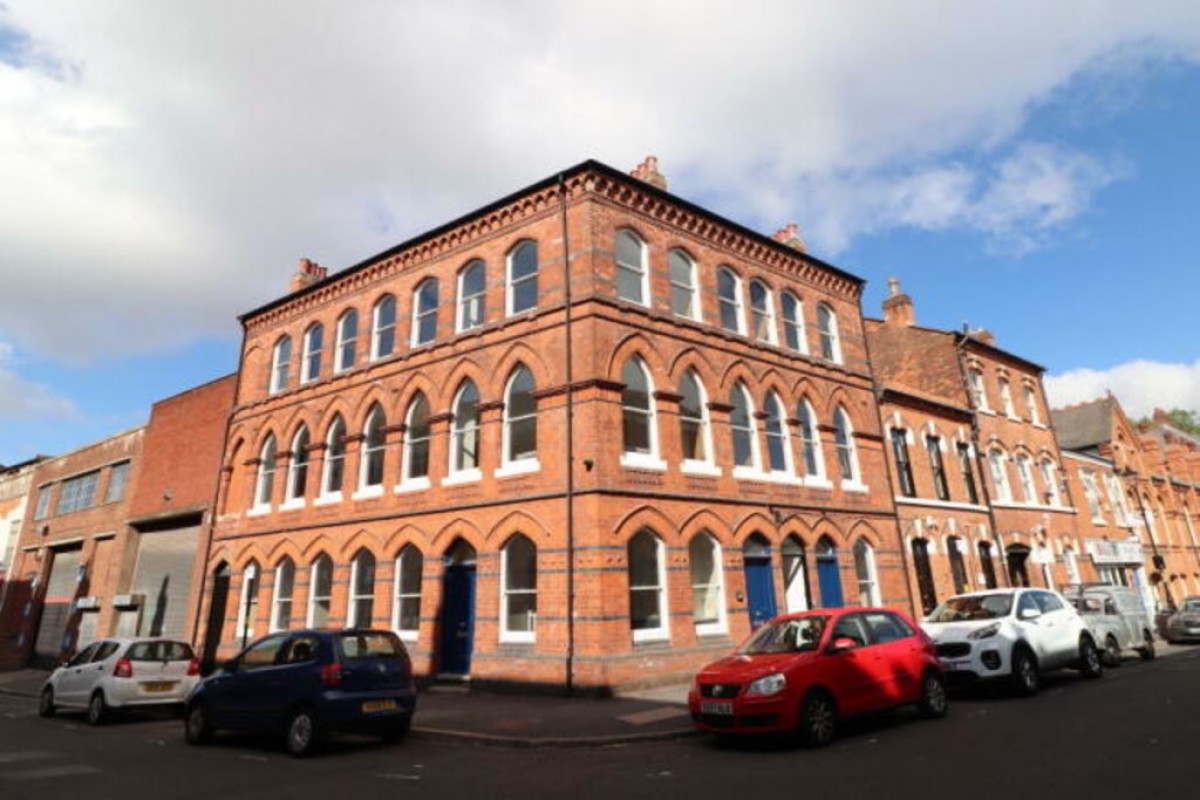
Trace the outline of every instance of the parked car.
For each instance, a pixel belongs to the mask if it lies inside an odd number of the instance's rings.
[[[839,718],[914,703],[925,717],[943,717],[947,711],[947,698],[941,670],[930,639],[906,616],[888,609],[821,609],[776,617],[759,628],[731,655],[705,667],[696,675],[689,697],[689,706],[696,729],[721,735],[796,731],[808,746],[822,746],[833,740]]]
[[[1133,650],[1146,660],[1152,660],[1156,654],[1153,624],[1137,591],[1130,588],[1105,584],[1077,584],[1067,588],[1064,593],[1084,619],[1102,653],[1102,659],[1107,666],[1119,666],[1124,651]]]
[[[335,731],[376,734],[388,741],[398,741],[408,733],[417,700],[410,659],[404,645],[393,632],[382,630],[355,629],[334,631],[308,630],[278,633],[259,639],[199,684],[187,699],[184,734],[189,744],[201,744],[210,740],[215,731],[225,729],[283,734],[287,752],[300,758],[316,752],[326,734]]]
[[[1175,643],[1200,640],[1200,597],[1187,597],[1181,602],[1176,611],[1168,619],[1166,623],[1166,638],[1169,643]]]
[[[101,724],[114,709],[182,704],[199,680],[199,663],[188,643],[166,639],[146,638],[112,638],[91,643],[51,673],[40,692],[39,714],[50,717],[60,708],[86,708],[87,720],[92,725]]]
[[[1065,598],[1056,592],[1041,589],[1013,588],[968,593],[948,598],[927,617],[922,626],[935,643],[937,652],[948,679],[983,680],[1008,679],[1019,694],[1036,694],[1042,673],[1062,668],[1075,668],[1088,678],[1100,678],[1103,669],[1095,639],[1081,616]]]

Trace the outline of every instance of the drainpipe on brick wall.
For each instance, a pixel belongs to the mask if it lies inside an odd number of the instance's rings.
[[[561,229],[564,255],[563,270],[564,274],[565,330],[565,403],[566,425],[566,473],[567,581],[567,644],[565,688],[568,695],[574,691],[575,622],[575,530],[574,509],[575,505],[573,411],[573,367],[572,322],[573,318],[569,239],[567,210],[568,194],[564,176],[560,172],[558,179],[560,195]]]

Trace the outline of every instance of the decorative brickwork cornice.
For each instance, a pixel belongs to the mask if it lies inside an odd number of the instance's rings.
[[[709,402],[706,407],[711,411],[722,413],[731,413],[735,407],[730,404],[715,402]]]
[[[654,399],[661,401],[673,403],[680,403],[684,400],[683,395],[676,393],[664,391],[655,391],[653,394]]]

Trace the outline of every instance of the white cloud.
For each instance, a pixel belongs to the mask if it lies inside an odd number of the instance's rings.
[[[1167,409],[1180,408],[1200,412],[1200,360],[1193,363],[1167,363],[1136,359],[1105,370],[1083,369],[1070,370],[1060,375],[1048,375],[1045,379],[1045,387],[1052,406],[1058,407],[1094,399],[1110,391],[1116,396],[1127,414],[1134,418],[1150,415],[1155,408]]]
[[[41,418],[72,418],[76,412],[74,406],[69,400],[56,396],[50,388],[44,384],[28,381],[19,376],[10,368],[14,362],[13,351],[10,345],[0,342],[0,419]]]
[[[1200,50],[1200,14],[1192,1],[1140,4],[1135,15],[1125,3],[1046,3],[1036,0],[998,4],[791,2],[421,2],[262,2],[238,5],[180,2],[12,0],[0,19],[29,34],[31,58],[0,60],[0,334],[33,354],[82,359],[157,349],[206,334],[235,332],[234,315],[278,295],[301,254],[337,269],[568,164],[593,156],[629,168],[648,152],[660,154],[674,189],[764,229],[797,218],[816,252],[836,251],[863,233],[898,226],[979,231],[998,246],[1020,250],[1039,245],[1087,209],[1096,190],[1127,173],[1120,160],[1030,140],[1023,128],[1029,113],[1090,69],[1132,75],[1164,57],[1195,61]]]

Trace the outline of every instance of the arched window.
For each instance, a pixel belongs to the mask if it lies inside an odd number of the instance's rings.
[[[826,479],[824,458],[816,424],[816,418],[810,403],[805,399],[801,399],[797,406],[797,416],[799,423],[799,431],[806,478],[815,482],[822,482]]]
[[[615,245],[616,255],[616,282],[617,294],[620,299],[645,305],[649,305],[650,294],[648,276],[649,272],[646,262],[646,246],[632,231],[622,229],[617,232]]]
[[[246,643],[254,638],[257,619],[258,605],[258,597],[261,577],[258,562],[253,560],[244,569],[242,575],[242,588],[238,616],[236,634],[243,647]]]
[[[410,484],[415,488],[428,485],[428,473],[430,440],[429,405],[423,392],[418,391],[410,403],[406,417],[406,431],[403,451],[402,482]]]
[[[706,531],[694,535],[689,543],[689,565],[693,603],[693,619],[697,635],[706,635],[724,632],[727,628],[724,598],[723,569],[720,544]]]
[[[369,414],[364,431],[364,436],[360,461],[360,472],[359,481],[360,489],[381,488],[383,482],[386,450],[385,429],[387,424],[385,415],[380,405],[375,405]]]
[[[290,336],[285,335],[278,340],[274,348],[270,386],[270,392],[275,393],[285,390],[288,386],[290,378],[290,365],[292,349],[292,341]]]
[[[350,308],[339,319],[337,325],[337,336],[334,371],[340,372],[353,368],[356,357],[356,348],[358,332],[358,315],[356,310]]]
[[[310,438],[308,428],[302,424],[293,439],[289,457],[287,486],[285,497],[285,504],[302,505],[306,496],[308,472]]]
[[[538,253],[537,244],[529,239],[517,245],[509,254],[507,260],[506,303],[509,316],[536,309],[538,300]]]
[[[383,358],[391,355],[395,348],[396,306],[395,296],[387,294],[378,300],[373,309],[372,320],[372,333],[371,356],[372,360]]]
[[[797,296],[790,292],[784,291],[781,296],[782,312],[786,347],[793,351],[807,354],[808,350],[803,312],[803,303]]]
[[[843,483],[860,483],[860,474],[856,447],[853,437],[853,429],[848,415],[844,408],[839,406],[834,414],[835,444],[837,451],[840,478]]]
[[[969,385],[972,397],[975,407],[979,410],[986,411],[990,410],[989,406],[982,372],[978,369],[972,368],[967,371]]]
[[[1055,506],[1059,506],[1061,502],[1057,478],[1057,469],[1055,463],[1047,459],[1043,459],[1040,463],[1043,482],[1045,486],[1045,500],[1048,505]],[[1114,514],[1118,511],[1117,505],[1113,503]]]
[[[807,568],[804,544],[794,535],[789,535],[784,541],[781,548],[784,593],[786,608],[789,613],[804,611],[809,608],[807,579]]]
[[[788,436],[783,405],[775,393],[769,392],[764,405],[766,416],[765,423],[769,469],[772,473],[793,474],[791,447]]]
[[[947,538],[947,549],[956,595],[968,591],[968,578],[961,539],[955,535]]]
[[[320,378],[324,328],[320,323],[314,323],[306,331],[304,335],[304,347],[301,380],[304,383],[312,382]]]
[[[772,293],[768,287],[760,281],[755,280],[750,283],[751,335],[758,340],[774,344],[777,340]]]
[[[1000,378],[998,382],[1002,408],[1005,414],[1011,418],[1016,418],[1016,413],[1011,390],[1011,386],[1008,380],[1004,378]]]
[[[518,462],[526,462],[532,468],[537,468],[537,401],[534,396],[535,386],[532,372],[522,364],[514,372],[510,379],[505,395],[503,460],[505,464],[514,464]]]
[[[641,359],[635,356],[627,360],[622,370],[622,405],[623,463],[657,460],[657,437],[653,396],[653,386],[647,370]]]
[[[460,272],[458,278],[458,310],[456,324],[456,331],[463,332],[482,326],[485,320],[486,269],[483,260],[476,259],[469,262]]]
[[[711,429],[707,398],[702,383],[693,369],[684,374],[680,384],[680,394],[682,398],[680,404],[681,449],[685,468],[691,463],[692,467],[704,465],[711,466],[712,462]]]
[[[670,293],[672,312],[679,316],[695,320],[700,319],[700,308],[696,298],[696,286],[695,267],[693,261],[681,249],[671,249],[669,256]]]
[[[665,556],[662,541],[649,530],[642,530],[631,539],[627,548],[630,601],[630,623],[634,642],[640,641],[666,639],[669,635],[668,616],[665,591]]]
[[[291,557],[285,557],[277,566],[275,570],[274,589],[271,616],[269,627],[271,631],[286,630],[290,628],[293,612],[293,605],[295,565]]]
[[[858,586],[860,604],[871,606],[881,606],[881,601],[879,591],[874,552],[873,548],[865,538],[860,537],[854,546],[853,550]]]
[[[376,559],[367,549],[361,549],[351,561],[351,575],[349,611],[347,627],[354,628],[371,628],[373,617],[374,591],[376,565]]]
[[[265,510],[270,507],[273,495],[274,479],[277,451],[275,438],[273,434],[269,434],[261,449],[255,490],[254,505],[257,510]]]
[[[988,461],[996,491],[996,499],[1002,502],[1012,502],[1012,494],[1005,464],[1005,457],[1002,451],[993,449],[989,451]]]
[[[1041,425],[1036,391],[1030,386],[1024,386],[1024,398],[1030,422],[1035,425]]]
[[[991,543],[986,541],[980,541],[977,546],[977,550],[980,563],[984,577],[984,588],[992,589],[997,588],[998,584],[993,557],[993,551]]]
[[[462,477],[477,476],[479,465],[479,414],[477,406],[479,401],[478,391],[473,381],[465,380],[458,392],[453,403],[453,427],[450,466],[450,474]]]
[[[1026,455],[1022,454],[1017,457],[1016,461],[1017,471],[1022,490],[1022,502],[1029,504],[1037,504],[1038,500],[1032,472],[1031,459]]]
[[[731,428],[735,468],[757,471],[759,466],[758,448],[753,406],[744,383],[738,382],[730,392],[730,404],[733,408],[731,415]]]
[[[346,427],[340,415],[334,419],[327,434],[325,454],[322,475],[321,494],[327,496],[334,495],[339,497],[343,486],[346,439]]]
[[[501,551],[501,571],[502,575],[501,596],[502,597],[500,641],[529,642],[535,641],[537,608],[537,549],[533,542],[523,535],[517,534],[510,539]]]
[[[333,586],[333,561],[327,554],[322,554],[311,564],[309,572],[309,594],[306,627],[313,628],[321,628],[328,627],[331,613]]]
[[[418,285],[413,295],[412,346],[415,347],[433,342],[436,338],[437,330],[437,313],[439,302],[439,284],[435,278],[427,278]]]
[[[835,363],[841,363],[842,357],[840,346],[840,340],[837,316],[832,307],[825,303],[820,303],[817,307],[817,314],[818,332],[820,340],[822,358]]]
[[[743,333],[745,328],[742,311],[741,288],[741,278],[728,267],[722,267],[718,270],[717,277],[718,298],[720,317],[720,326],[726,330],[737,333]]]
[[[1077,554],[1073,547],[1069,546],[1063,546],[1063,560],[1066,570],[1069,584],[1077,584],[1081,583],[1081,577],[1078,562]]]
[[[423,569],[423,555],[414,545],[408,544],[399,552],[395,565],[396,584],[392,626],[402,638],[409,640],[417,640],[419,630]]]

